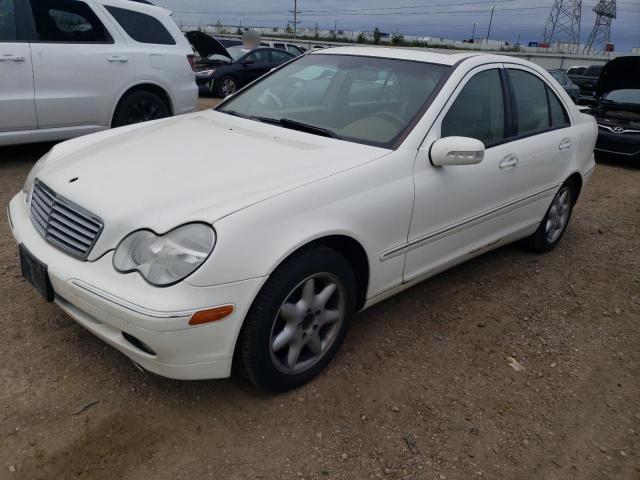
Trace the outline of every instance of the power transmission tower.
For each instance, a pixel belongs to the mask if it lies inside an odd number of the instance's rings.
[[[555,0],[545,26],[544,39],[545,43],[549,46],[553,43],[567,43],[571,45],[576,45],[576,53],[578,52],[580,39],[582,0]]]
[[[596,14],[596,18],[594,26],[588,38],[584,51],[584,53],[599,52],[604,52],[608,43],[610,43],[611,25],[613,19],[616,18],[616,0],[599,0],[593,10]]]

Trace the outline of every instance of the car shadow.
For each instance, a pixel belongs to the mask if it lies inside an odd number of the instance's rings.
[[[630,157],[626,157],[618,155],[605,154],[601,153],[596,153],[596,162],[600,164],[616,167],[620,167],[632,170],[640,170],[640,163],[638,159],[634,159]]]
[[[30,161],[34,163],[51,149],[57,142],[44,142],[42,143],[34,143],[12,146],[0,147],[0,169],[8,163],[12,163]]]

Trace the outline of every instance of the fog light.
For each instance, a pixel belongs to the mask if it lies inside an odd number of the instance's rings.
[[[225,305],[197,312],[193,315],[189,321],[189,325],[199,325],[213,322],[221,320],[227,317],[233,313],[235,309],[234,305]]]

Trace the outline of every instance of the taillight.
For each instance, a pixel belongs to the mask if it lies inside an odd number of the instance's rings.
[[[187,58],[189,63],[191,67],[194,72],[196,71],[196,68],[195,55],[187,55]]]

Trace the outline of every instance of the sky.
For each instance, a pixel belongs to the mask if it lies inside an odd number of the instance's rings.
[[[476,22],[476,37],[485,37],[488,29],[491,7],[495,7],[490,38],[515,43],[520,31],[521,43],[526,44],[530,41],[542,41],[546,21],[554,0],[398,0],[394,2],[379,0],[298,0],[299,21],[301,26],[313,28],[317,22],[321,29],[333,29],[335,20],[339,29],[352,30],[372,30],[377,26],[382,31],[447,38],[457,40],[471,37]],[[179,24],[192,25],[215,24],[219,19],[223,24],[284,27],[292,17],[294,0],[272,0],[267,2],[258,0],[155,0],[156,4],[165,6],[174,11],[174,17]],[[617,17],[612,24],[612,40],[616,47],[616,51],[627,52],[633,47],[640,47],[640,0],[617,0]],[[582,14],[581,41],[585,42],[594,24],[595,16],[592,10],[598,0],[583,0]]]

